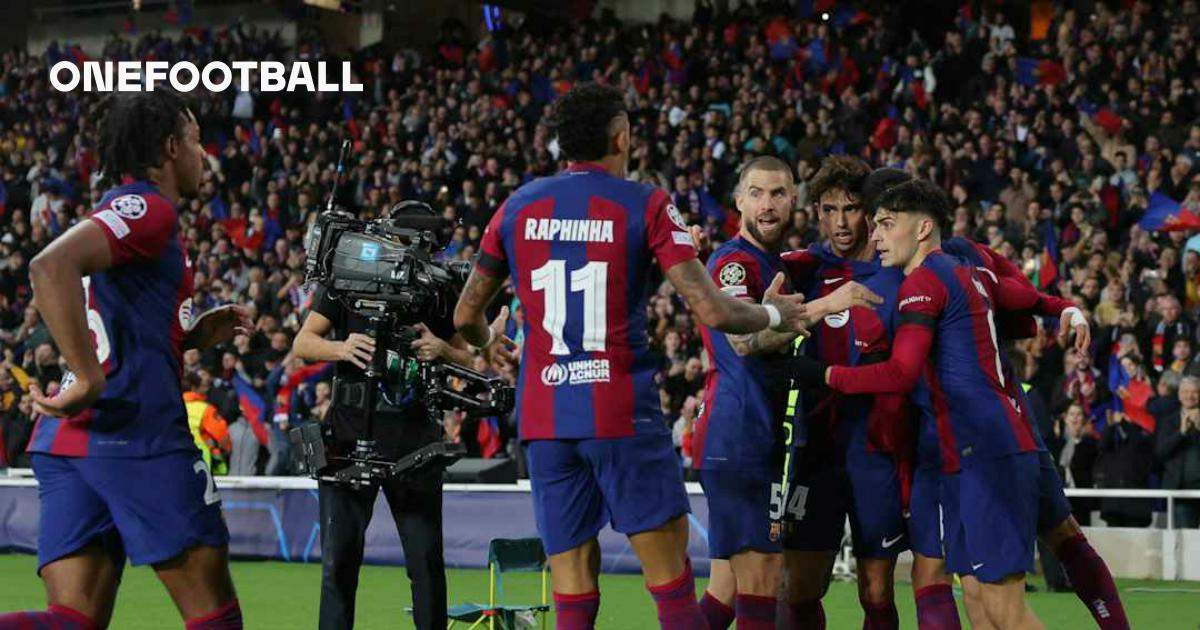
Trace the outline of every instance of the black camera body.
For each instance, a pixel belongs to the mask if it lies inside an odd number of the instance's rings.
[[[367,431],[351,456],[330,455],[326,447],[332,437],[319,426],[298,427],[289,433],[297,465],[313,478],[361,485],[406,475],[432,465],[446,466],[466,454],[462,444],[432,443],[394,462],[377,456],[371,434],[376,406],[380,399],[389,400],[413,393],[435,422],[447,410],[460,410],[473,417],[509,414],[515,403],[515,390],[503,381],[454,364],[418,361],[409,347],[416,323],[444,315],[453,308],[457,294],[470,272],[470,263],[437,261],[433,253],[441,249],[438,235],[447,223],[421,202],[398,203],[383,219],[361,220],[343,210],[335,209],[331,208],[317,217],[306,239],[306,280],[322,285],[330,297],[371,323],[374,337],[379,341],[367,373],[364,407]],[[400,357],[400,385],[387,378],[389,353]]]

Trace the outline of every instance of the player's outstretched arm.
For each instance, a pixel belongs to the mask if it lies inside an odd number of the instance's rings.
[[[872,393],[883,393],[906,394],[915,387],[922,369],[928,361],[935,334],[933,322],[902,322],[893,342],[891,356],[885,362],[864,366],[833,366],[824,370],[824,379],[831,388],[847,394]]]
[[[183,348],[205,351],[214,346],[231,341],[238,334],[250,334],[254,329],[254,324],[246,307],[231,304],[211,309],[201,315],[186,334],[183,343]]]
[[[857,282],[847,282],[831,294],[805,304],[805,328],[812,325],[828,315],[846,310],[856,306],[873,307],[883,302],[883,298]],[[775,352],[787,347],[795,338],[798,333],[791,331],[777,332],[769,329],[745,335],[726,335],[736,353],[742,356]]]
[[[34,303],[61,353],[74,374],[75,382],[52,399],[44,396],[36,384],[30,386],[36,412],[67,418],[83,411],[99,398],[105,386],[105,374],[94,350],[86,316],[83,277],[112,267],[112,257],[108,240],[101,227],[90,220],[77,225],[55,240],[30,262],[30,277]]]
[[[490,326],[486,320],[486,309],[503,287],[504,277],[496,277],[480,272],[478,267],[472,271],[465,284],[454,312],[454,324],[459,333],[465,341],[473,346],[489,350],[495,343],[502,343],[504,347],[512,346],[513,342],[504,335],[504,327],[507,321],[507,312],[502,313]]]
[[[998,309],[1006,311],[1030,311],[1040,315],[1060,317],[1059,336],[1064,339],[1071,330],[1075,333],[1075,346],[1078,351],[1085,352],[1089,348],[1091,337],[1090,325],[1080,308],[1071,301],[1039,292],[1023,278],[999,277],[996,283],[996,300]]]
[[[780,331],[802,332],[805,308],[802,294],[780,295],[779,290],[783,281],[783,274],[777,275],[764,297],[765,301],[778,310],[780,318],[778,325],[772,326],[772,318],[765,306],[742,301],[728,295],[718,289],[703,266],[693,258],[676,263],[666,270],[667,278],[686,301],[701,324],[728,333],[740,334],[753,333],[770,327]]]

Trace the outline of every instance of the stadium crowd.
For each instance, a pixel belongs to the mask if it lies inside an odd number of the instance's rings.
[[[1051,9],[1039,2],[1018,31],[1004,13],[965,2],[941,42],[904,31],[896,11],[873,15],[831,2],[761,2],[729,13],[701,0],[691,20],[628,25],[607,14],[559,30],[528,19],[476,37],[460,24],[447,23],[436,47],[426,51],[372,47],[352,56],[362,94],[192,93],[209,158],[202,193],[182,212],[183,234],[197,270],[193,312],[232,302],[252,306],[258,330],[210,353],[184,356],[192,400],[207,400],[227,423],[205,421],[207,444],[233,474],[288,473],[282,429],[319,418],[330,401],[322,373],[289,355],[314,291],[303,282],[303,233],[330,193],[338,144],[348,134],[357,148],[341,198],[367,215],[378,215],[400,200],[419,199],[456,222],[443,257],[471,260],[489,218],[514,188],[560,168],[554,145],[539,122],[553,98],[579,80],[600,80],[625,90],[633,124],[632,177],[665,188],[691,224],[700,224],[717,244],[736,226],[730,197],[738,166],[754,154],[773,153],[793,164],[802,183],[828,154],[861,154],[875,166],[895,166],[943,185],[955,202],[953,234],[974,238],[1017,262],[1039,286],[1079,302],[1094,325],[1094,344],[1086,355],[1061,346],[1050,331],[1019,344],[1013,357],[1041,403],[1038,422],[1070,487],[1200,488],[1200,235],[1200,140],[1200,10],[1194,0],[1158,7],[1146,2],[1079,2]],[[28,260],[87,212],[100,195],[88,111],[97,95],[51,91],[46,68],[61,58],[217,60],[327,58],[320,44],[285,45],[279,34],[236,23],[225,28],[190,28],[176,40],[153,34],[114,36],[101,52],[56,42],[42,56],[7,50],[0,59],[0,336],[4,353],[0,382],[0,466],[25,466],[30,420],[29,381],[53,389],[65,369],[29,297]],[[685,464],[707,367],[696,325],[668,283],[661,283],[647,313],[652,342],[661,353],[662,402]],[[479,456],[508,456],[514,428],[449,416],[445,431]],[[1153,504],[1147,501],[1106,499],[1099,505],[1076,499],[1081,524],[1098,508],[1108,524],[1149,525]],[[801,248],[820,239],[803,182],[786,249]],[[1181,502],[1175,516],[1181,526],[1200,527],[1200,508]],[[521,310],[512,298],[511,336],[520,344]]]

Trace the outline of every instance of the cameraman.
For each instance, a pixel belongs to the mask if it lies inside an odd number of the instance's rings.
[[[360,489],[347,485],[320,481],[319,488],[323,572],[319,629],[338,630],[353,628],[355,598],[365,539],[378,490],[382,487],[400,536],[411,583],[416,628],[444,630],[448,621],[442,533],[442,470],[430,469],[404,480],[392,480]],[[294,356],[311,361],[336,361],[332,401],[322,421],[334,431],[332,454],[345,456],[353,452],[356,438],[364,437],[365,368],[370,364],[377,341],[397,350],[396,345],[369,337],[369,322],[327,295],[324,286],[314,296],[314,306],[293,343]],[[378,456],[394,460],[422,446],[441,439],[442,426],[431,421],[420,399],[396,408],[381,400],[374,415],[373,432]],[[417,327],[420,337],[411,343],[412,354],[422,361],[447,361],[467,366],[474,355],[456,333],[449,313]],[[335,341],[324,339],[332,331]]]

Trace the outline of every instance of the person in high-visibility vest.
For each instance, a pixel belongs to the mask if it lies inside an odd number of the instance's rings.
[[[208,401],[202,390],[206,389],[199,375],[190,372],[184,377],[185,392],[183,397],[188,417],[189,427],[196,444],[213,475],[228,475],[228,454],[232,450],[227,421],[221,417],[214,405]]]

